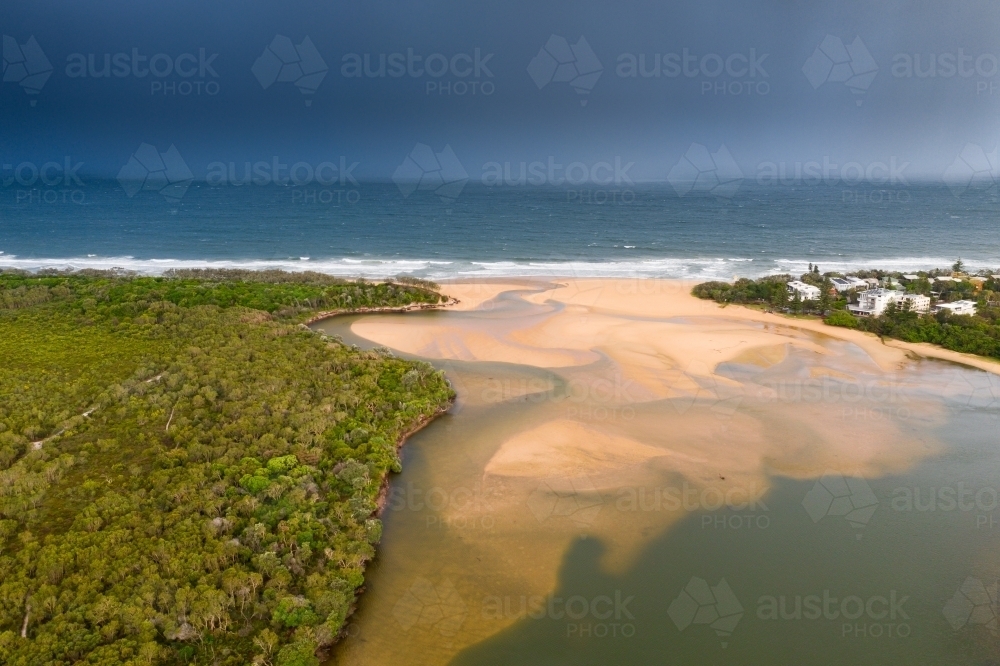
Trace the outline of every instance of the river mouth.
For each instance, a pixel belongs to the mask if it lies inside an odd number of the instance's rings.
[[[686,311],[610,321],[608,311],[550,299],[531,301],[538,289],[505,293],[469,310],[335,318],[313,326],[362,347],[386,344],[444,369],[459,393],[454,409],[411,438],[402,451],[404,471],[392,479],[379,554],[366,573],[367,586],[345,637],[330,659],[333,664],[404,664],[893,663],[982,664],[998,659],[996,644],[1000,470],[996,439],[1000,394],[994,375],[936,361],[920,361],[887,371],[854,344],[807,332],[770,329],[713,313]],[[717,348],[725,360],[710,363]]]

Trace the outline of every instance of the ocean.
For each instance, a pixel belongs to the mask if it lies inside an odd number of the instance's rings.
[[[875,186],[772,186],[746,183],[731,197],[679,196],[666,182],[620,187],[489,186],[470,181],[452,198],[418,190],[405,196],[393,182],[334,184],[328,187],[292,186],[212,186],[200,181],[170,192],[181,197],[170,199],[155,191],[140,191],[130,197],[116,181],[86,180],[75,187],[25,188],[14,182],[0,189],[0,266],[34,270],[46,268],[119,268],[153,275],[172,268],[205,266],[318,271],[336,275],[376,278],[405,275],[436,279],[515,276],[636,277],[718,279],[804,272],[810,262],[838,272],[871,267],[911,270],[950,266],[959,257],[971,268],[1000,267],[1000,204],[994,191],[972,189],[962,192],[932,184],[886,189]]]

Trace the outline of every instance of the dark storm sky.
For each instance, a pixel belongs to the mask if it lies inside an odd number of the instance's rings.
[[[73,0],[4,0],[0,13],[0,31],[23,47],[33,35],[54,70],[36,94],[28,94],[13,72],[0,87],[0,162],[75,160],[85,173],[114,176],[142,142],[164,151],[173,143],[197,178],[206,176],[209,164],[265,160],[358,163],[354,177],[387,179],[418,141],[438,151],[449,144],[474,180],[488,162],[574,161],[635,163],[627,175],[634,180],[661,181],[693,142],[714,151],[724,143],[744,174],[753,175],[765,162],[908,163],[903,172],[908,179],[938,179],[968,142],[992,151],[1000,135],[1000,4],[991,1],[961,2],[636,1],[622,2],[331,2],[260,0]],[[299,44],[308,36],[329,70],[313,95],[303,95],[292,82],[277,81],[265,88],[251,68],[277,34]],[[859,37],[878,70],[861,95],[842,81],[826,81],[814,89],[802,68],[828,34],[848,45]],[[586,95],[566,81],[533,81],[528,66],[553,34],[575,45],[582,35],[603,69]],[[455,62],[456,68],[441,75],[347,77],[341,70],[353,53],[377,66],[380,54],[409,53],[438,64]],[[641,54],[650,73],[659,54],[683,56],[686,48],[691,75],[661,76],[621,76],[620,63]],[[124,54],[128,76],[82,77],[70,65],[93,58],[99,74],[106,55]],[[131,60],[136,49],[141,73],[155,56],[161,72],[178,65],[186,74],[135,76]],[[926,76],[907,75],[902,65],[916,55]],[[752,78],[743,65],[753,51],[759,64]],[[733,71],[712,76],[715,66],[727,61]],[[477,48],[483,67],[469,73]]]

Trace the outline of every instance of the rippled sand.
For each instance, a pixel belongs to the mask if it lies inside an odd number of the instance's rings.
[[[571,280],[552,285],[479,284],[448,287],[457,293],[498,294],[508,291],[523,306],[506,314],[492,300],[482,300],[468,311],[494,315],[481,318],[365,318],[353,324],[352,331],[365,338],[427,359],[509,363],[558,370],[575,381],[585,394],[580,404],[634,409],[665,399],[673,400],[674,410],[655,410],[627,425],[645,434],[643,442],[621,438],[622,425],[584,429],[572,419],[557,418],[534,430],[520,433],[502,446],[484,473],[504,475],[515,457],[531,460],[531,475],[543,476],[569,465],[575,455],[582,471],[593,465],[608,467],[610,460],[632,461],[663,456],[677,460],[701,459],[709,453],[716,469],[745,477],[761,477],[773,463],[797,477],[815,475],[846,457],[859,473],[876,474],[901,469],[912,461],[911,440],[903,441],[889,420],[874,424],[842,419],[842,410],[832,409],[836,427],[818,428],[831,414],[829,395],[811,404],[807,399],[780,416],[788,432],[809,431],[823,446],[805,456],[799,444],[738,409],[757,401],[762,409],[781,397],[767,384],[749,385],[718,369],[729,363],[767,369],[781,364],[794,352],[806,376],[778,377],[786,388],[827,383],[826,392],[849,391],[837,384],[864,381],[868,392],[883,384],[889,394],[900,384],[899,371],[912,362],[905,349],[887,346],[872,335],[826,326],[815,320],[791,320],[741,307],[722,307],[690,296],[690,284],[674,281],[626,280]],[[710,406],[710,413],[682,414],[684,405]],[[926,419],[933,419],[936,407],[930,401],[919,409]],[[741,447],[729,440],[730,425],[738,427]],[[648,437],[660,427],[672,437]],[[692,465],[677,464],[679,470],[695,475]],[[838,339],[852,343],[847,346],[829,344]],[[711,443],[697,439],[711,433]]]
[[[725,498],[742,503],[766,497],[777,479],[812,480],[829,471],[871,478],[903,473],[942,450],[930,429],[947,418],[938,395],[957,389],[948,377],[922,367],[912,347],[884,344],[874,336],[738,307],[724,307],[689,296],[690,283],[646,280],[567,280],[554,283],[522,281],[445,285],[444,291],[462,300],[461,310],[420,315],[383,315],[357,318],[350,331],[370,341],[431,360],[448,373],[460,396],[454,414],[418,435],[395,490],[402,494],[386,514],[386,533],[372,587],[363,600],[355,635],[337,649],[337,663],[444,663],[467,647],[497,633],[516,620],[483,613],[483,599],[491,595],[547,595],[555,588],[564,556],[581,533],[602,540],[601,567],[610,572],[627,571],[649,543],[688,515],[684,510],[637,510],[649,490],[690,487],[697,497]],[[935,349],[923,354],[949,358]],[[423,501],[436,492],[437,503]]]

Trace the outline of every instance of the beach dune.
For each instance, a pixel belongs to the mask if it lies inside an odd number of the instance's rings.
[[[551,420],[519,432],[501,445],[484,469],[484,474],[513,477],[585,474],[600,476],[624,468],[664,469],[701,481],[719,476],[763,484],[772,473],[803,479],[821,475],[833,466],[855,474],[875,476],[902,470],[937,449],[933,441],[907,430],[916,421],[895,416],[917,412],[921,428],[942,419],[940,404],[905,396],[907,389],[902,369],[913,362],[916,351],[902,345],[886,346],[873,335],[824,325],[821,321],[783,317],[744,307],[725,307],[691,296],[692,282],[665,280],[582,280],[520,281],[445,285],[445,294],[469,296],[462,317],[367,317],[354,322],[352,329],[358,335],[402,351],[434,359],[501,362],[550,369],[585,393],[576,405],[563,401]],[[887,418],[861,418],[852,390],[864,399],[889,394],[900,404],[874,404]],[[630,414],[629,418],[614,424],[580,423],[597,408]]]

